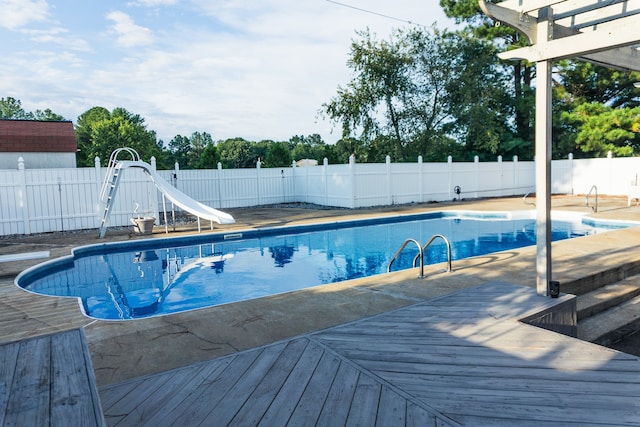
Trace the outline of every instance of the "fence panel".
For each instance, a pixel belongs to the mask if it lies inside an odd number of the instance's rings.
[[[459,196],[453,196],[457,198],[474,198],[478,197],[478,188],[477,163],[459,162],[452,162],[452,188],[459,187],[461,192]]]
[[[601,190],[604,189],[605,183],[609,181],[609,173],[605,173],[604,177],[602,175],[606,170],[607,158],[600,158],[598,159],[578,159],[574,160],[573,174],[573,179],[575,184],[574,191],[575,194],[587,194],[592,186],[594,185],[598,186]]]
[[[176,188],[190,197],[206,205],[217,208],[221,204],[219,191],[218,178],[215,170],[180,170],[177,174],[175,181]]]
[[[387,171],[391,193],[388,198],[387,204],[399,204],[416,203],[422,201],[422,191],[420,177],[420,173],[422,164],[418,163],[398,163],[394,164],[387,164]]]
[[[387,170],[387,164],[358,164],[352,163],[354,184],[354,208],[385,205],[390,204],[390,191]]]
[[[452,170],[450,163],[424,163],[422,166],[422,202],[437,201],[444,201],[452,199],[453,189],[451,172]]]
[[[329,165],[327,172],[327,205],[330,206],[350,208],[354,208],[354,199],[352,175],[352,165],[342,164],[338,165]]]
[[[477,194],[478,197],[499,197],[503,195],[502,178],[502,162],[493,162],[479,163],[476,164]]]
[[[351,164],[274,168],[157,171],[159,175],[190,197],[212,207],[220,209],[292,202],[305,202],[331,206],[351,208],[407,203],[450,200],[456,196],[452,189],[460,185],[462,198],[520,195],[535,191],[535,162],[510,162],[471,162],[379,164]],[[92,168],[62,169],[0,170],[0,235],[23,234],[67,230],[98,228],[103,208],[98,199],[105,168]],[[640,171],[640,158],[573,159],[552,161],[552,193],[586,194],[596,184],[599,194],[626,195],[631,184],[637,182]],[[135,215],[158,215],[162,198],[150,179],[141,169],[133,168],[124,170],[109,222],[109,226],[128,226]]]
[[[293,190],[291,185],[294,172],[293,168],[262,168],[259,172],[258,189],[258,199],[261,205],[266,205],[282,203],[289,201],[295,201]]]
[[[221,203],[220,208],[241,207],[246,207],[256,205],[258,200],[258,185],[257,176],[254,169],[225,169],[220,173]]]
[[[516,195],[524,195],[528,193],[535,193],[535,162],[531,161],[527,162],[522,162],[518,161],[517,164],[517,168],[515,174],[515,180],[514,187]]]
[[[321,166],[317,167],[308,167],[296,168],[296,172],[302,175],[300,181],[304,182],[306,196],[301,199],[308,203],[311,203],[321,205],[326,205],[328,200],[327,177],[327,166]]]
[[[501,181],[501,185],[502,191],[501,196],[513,196],[518,194],[516,187],[516,171],[519,164],[517,158],[512,161],[506,162],[502,162],[501,169],[502,178]]]
[[[573,161],[571,157],[570,159],[554,161],[552,164],[552,170],[551,174],[552,178],[552,186],[551,190],[552,194],[573,194],[574,189],[573,186],[573,175],[572,171]]]
[[[20,171],[16,170],[0,170],[0,231],[2,235],[23,234],[31,232],[25,226],[25,213],[26,201],[22,186],[20,182],[20,177],[24,178],[24,170]]]

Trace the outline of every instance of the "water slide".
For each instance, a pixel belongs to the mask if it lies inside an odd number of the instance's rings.
[[[158,190],[164,194],[166,198],[181,209],[202,219],[216,222],[220,224],[230,224],[235,223],[234,218],[229,214],[213,208],[193,199],[177,189],[164,179],[158,175],[151,165],[143,161],[132,161],[122,160],[117,163],[116,168],[122,169],[129,168],[141,168],[151,178]]]

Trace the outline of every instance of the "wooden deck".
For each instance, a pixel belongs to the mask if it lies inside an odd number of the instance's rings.
[[[640,425],[640,359],[517,321],[563,304],[569,300],[538,297],[532,289],[497,283],[490,283],[451,295],[323,331],[167,372],[101,388],[100,395],[107,423],[116,426],[212,425],[326,425],[443,426]]]
[[[105,425],[100,404],[93,370],[82,330],[77,329],[50,335],[42,336],[0,346],[0,426],[100,426]]]

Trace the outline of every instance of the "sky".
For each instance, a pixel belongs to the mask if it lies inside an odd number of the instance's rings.
[[[190,136],[194,131],[210,133],[214,140],[241,137],[251,141],[271,140],[286,141],[295,135],[319,134],[326,143],[333,143],[339,139],[341,128],[318,116],[319,110],[335,96],[339,86],[346,86],[352,76],[346,64],[352,40],[357,38],[356,31],[368,29],[380,39],[388,39],[392,29],[415,25],[449,27],[453,25],[444,15],[436,0],[253,0],[81,0],[0,0],[0,98],[12,97],[20,100],[25,111],[49,109],[76,123],[77,117],[92,107],[101,106],[111,110],[119,106],[144,118],[148,128],[167,144],[176,135]]]

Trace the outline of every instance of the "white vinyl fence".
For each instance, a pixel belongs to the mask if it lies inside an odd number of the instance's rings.
[[[300,202],[337,207],[352,208],[451,200],[455,198],[467,198],[518,196],[535,192],[535,177],[534,162],[504,161],[500,158],[494,162],[453,162],[450,157],[447,163],[402,163],[360,164],[352,161],[348,164],[329,165],[326,161],[320,166],[273,168],[231,169],[197,170],[180,170],[177,164],[174,170],[158,171],[160,175],[178,189],[194,199],[218,209]],[[20,161],[16,170],[0,170],[0,235],[10,235],[99,228],[103,207],[99,202],[99,194],[105,172],[96,160],[96,167],[88,168],[27,170]],[[632,182],[636,183],[640,167],[640,158],[610,158],[557,160],[552,162],[552,193],[557,194],[586,194],[595,184],[600,195],[626,195]],[[127,169],[122,178],[108,226],[126,226],[135,215],[162,216],[162,198],[151,181],[140,169]]]

